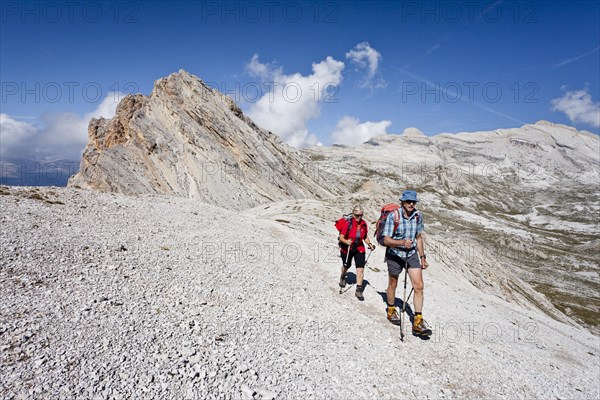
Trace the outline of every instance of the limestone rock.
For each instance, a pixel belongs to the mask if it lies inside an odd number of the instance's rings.
[[[403,133],[402,136],[411,137],[421,137],[425,136],[423,132],[418,129],[413,127],[408,127],[410,128],[406,128]]]
[[[298,198],[324,198],[337,190],[329,181],[326,188],[317,181],[323,181],[321,173],[299,152],[283,143],[276,135],[259,127],[246,117],[232,99],[211,88],[198,78],[181,70],[157,81],[150,96],[138,94],[125,97],[117,107],[116,114],[112,119],[91,119],[88,129],[89,142],[84,152],[79,173],[69,179],[69,186],[130,194],[161,194],[197,198],[205,202],[242,209],[270,201]]]

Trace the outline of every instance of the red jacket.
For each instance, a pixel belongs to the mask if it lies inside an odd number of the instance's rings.
[[[352,225],[351,226],[348,236],[346,234],[348,230],[348,226],[349,222],[346,220],[343,221],[340,231],[345,239],[353,238],[354,240],[353,246],[357,246],[356,249],[361,253],[365,253],[364,240],[367,236],[368,232],[368,224],[362,218],[358,224],[353,216],[350,221]],[[342,244],[341,250],[345,255],[347,252],[347,246]],[[359,230],[359,239],[357,239],[357,230]]]

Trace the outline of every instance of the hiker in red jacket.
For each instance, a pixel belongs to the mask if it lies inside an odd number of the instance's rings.
[[[363,209],[358,205],[354,207],[351,219],[343,219],[339,237],[341,256],[343,263],[339,285],[342,289],[346,284],[346,274],[354,258],[357,273],[356,288],[356,296],[360,301],[364,301],[363,290],[364,292],[363,283],[365,260],[365,248],[363,241],[367,244],[368,248],[372,251],[376,248],[371,242],[367,235],[368,231],[367,223],[363,220]]]

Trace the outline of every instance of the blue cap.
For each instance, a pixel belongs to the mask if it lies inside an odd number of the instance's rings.
[[[413,190],[405,190],[402,194],[400,201],[413,201],[418,202],[417,196],[417,192]]]

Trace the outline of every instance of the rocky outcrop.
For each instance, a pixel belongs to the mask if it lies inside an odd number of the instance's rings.
[[[411,137],[416,138],[420,138],[425,137],[425,134],[421,131],[419,129],[412,127],[408,127],[410,128],[407,128],[403,131],[402,136],[410,138]]]
[[[270,201],[294,198],[324,198],[337,190],[329,181],[327,189],[318,182],[323,180],[322,173],[300,153],[280,141],[276,135],[255,125],[230,98],[209,87],[197,77],[182,70],[157,81],[151,96],[129,95],[120,102],[113,119],[92,119],[88,128],[89,142],[84,152],[79,173],[70,179],[69,186],[132,194],[161,194],[197,198],[205,202],[241,209]]]

